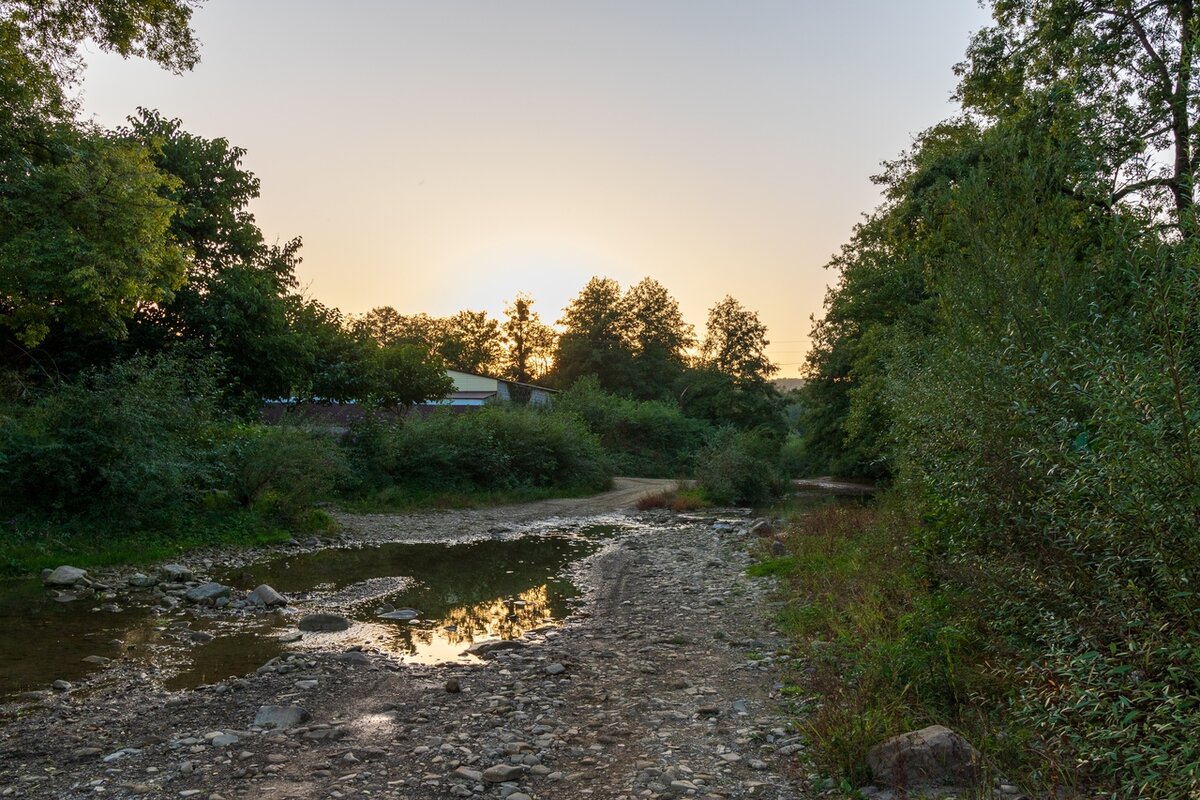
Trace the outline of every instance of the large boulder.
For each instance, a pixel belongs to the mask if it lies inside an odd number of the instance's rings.
[[[48,587],[69,587],[86,580],[87,571],[79,568],[63,565],[43,575],[42,580],[44,585]]]
[[[945,726],[934,725],[919,730],[895,736],[872,748],[867,754],[867,764],[877,782],[896,788],[908,789],[939,786],[968,786],[977,782],[980,776],[981,756],[968,741]]]

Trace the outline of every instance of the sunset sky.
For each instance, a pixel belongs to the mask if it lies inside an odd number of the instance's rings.
[[[201,136],[226,138],[249,151],[243,164],[262,179],[262,196],[252,208],[269,239],[305,238],[300,277],[313,297],[354,314],[378,305],[439,315],[483,307],[497,315],[518,290],[532,293],[543,318],[551,323],[591,275],[606,275],[626,286],[649,274],[667,286],[699,329],[709,307],[728,292],[761,314],[783,377],[796,375],[831,275],[823,266],[879,198],[868,178],[910,143],[914,134],[954,113],[952,67],[986,17],[973,0],[827,2],[703,0],[465,0],[312,2],[296,0],[210,0],[194,16],[203,59],[194,72],[177,77],[148,64],[91,53],[82,96],[86,114],[115,127],[138,106],[156,108]]]

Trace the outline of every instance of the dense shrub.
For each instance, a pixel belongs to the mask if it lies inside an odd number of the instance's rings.
[[[556,399],[555,412],[574,415],[599,439],[617,474],[642,477],[671,477],[690,474],[696,456],[713,430],[710,424],[684,415],[677,404],[654,401],[641,401],[620,397],[603,391],[594,377],[585,377]]]
[[[206,492],[219,487],[221,478],[211,382],[204,380],[205,371],[192,369],[180,361],[138,358],[47,390],[27,405],[10,405],[0,416],[0,503],[9,514],[64,520],[86,515],[102,524],[137,527],[168,524]]]
[[[573,417],[534,407],[497,406],[466,414],[438,413],[426,419],[412,418],[399,422],[373,418],[356,425],[345,441],[354,481],[346,484],[347,490],[361,495],[391,487],[402,487],[423,492],[457,492],[506,490],[528,488],[603,488],[610,480],[611,470],[597,439]]]
[[[764,504],[783,492],[784,482],[777,468],[779,444],[773,436],[754,432],[743,432],[727,428],[714,433],[697,458],[696,477],[698,485],[711,502],[721,505],[738,505],[755,506]]]
[[[344,477],[346,468],[344,455],[331,435],[288,426],[272,427],[259,426],[239,426],[231,431],[222,456],[230,494],[239,504],[284,522],[292,523],[302,520],[316,503],[331,496],[336,483]]]

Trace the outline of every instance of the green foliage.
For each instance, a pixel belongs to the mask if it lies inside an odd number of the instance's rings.
[[[469,414],[437,413],[424,420],[413,418],[400,422],[370,416],[350,432],[346,445],[351,477],[345,483],[345,490],[360,497],[397,487],[422,493],[491,491],[530,488],[604,488],[610,481],[609,465],[597,440],[572,417],[529,406],[490,407]]]
[[[240,426],[228,442],[222,460],[228,475],[229,491],[234,499],[244,507],[285,524],[293,524],[303,521],[317,502],[330,498],[337,483],[346,477],[344,456],[331,435],[287,426]]]
[[[183,281],[185,263],[181,252],[167,233],[176,205],[158,195],[173,183],[156,169],[143,149],[97,132],[82,133],[61,126],[39,144],[45,149],[35,161],[17,153],[0,163],[0,292],[0,322],[26,346],[38,345],[56,324],[86,334],[117,338],[125,333],[125,323],[141,303],[167,300]]]
[[[668,477],[690,474],[694,460],[713,429],[705,422],[685,416],[676,405],[661,402],[633,400],[608,393],[601,389],[598,379],[593,376],[581,380],[557,398],[554,405],[556,412],[575,416],[598,438],[618,474],[645,477]]]
[[[777,469],[779,443],[774,437],[758,432],[743,432],[728,428],[715,431],[696,459],[696,483],[709,500],[718,505],[762,506],[783,492],[784,482]]]

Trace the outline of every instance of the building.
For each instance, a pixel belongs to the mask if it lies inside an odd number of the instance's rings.
[[[425,406],[478,407],[490,402],[508,402],[527,403],[531,405],[545,405],[550,403],[553,395],[558,393],[557,390],[525,383],[448,369],[447,373],[454,385],[453,392],[443,399],[426,401]]]

